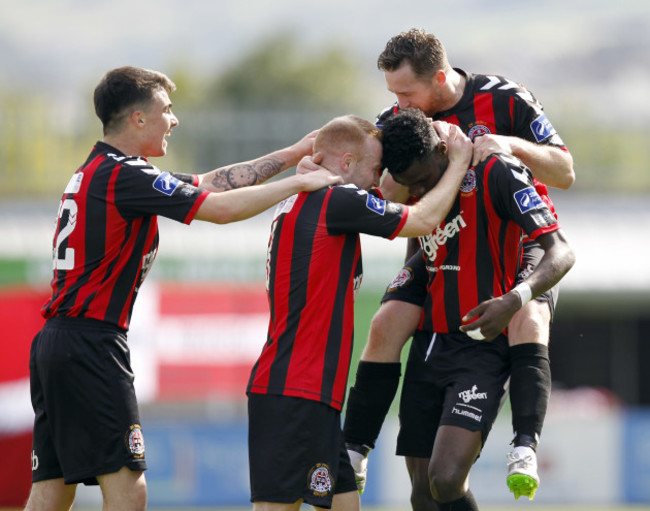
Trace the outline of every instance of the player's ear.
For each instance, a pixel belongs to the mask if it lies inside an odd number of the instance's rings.
[[[353,165],[355,161],[354,154],[347,152],[340,156],[340,165],[341,169],[346,175],[350,173]]]
[[[130,118],[130,120],[133,125],[139,128],[143,128],[146,123],[146,119],[145,112],[142,110],[135,110],[131,113]]]
[[[440,70],[436,71],[433,76],[432,79],[432,83],[438,87],[441,88],[446,82],[447,78],[446,74],[444,70],[440,69]]]

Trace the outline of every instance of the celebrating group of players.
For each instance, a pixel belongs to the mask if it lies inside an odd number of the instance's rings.
[[[95,108],[105,134],[71,178],[61,199],[54,236],[52,294],[42,311],[47,323],[34,339],[30,358],[31,394],[34,411],[33,482],[26,510],[70,510],[78,483],[101,485],[105,510],[146,509],[145,440],[134,391],[127,336],[134,299],[157,253],[158,214],[188,224],[195,219],[221,223],[243,220],[278,204],[271,228],[267,261],[267,287],[270,310],[269,333],[247,384],[251,497],[255,510],[298,510],[304,502],[317,508],[358,511],[365,482],[366,464],[401,378],[400,353],[408,338],[412,339],[400,403],[400,431],[396,453],[405,457],[412,484],[411,504],[414,510],[478,510],[467,480],[509,388],[515,444],[508,456],[507,483],[514,495],[533,497],[539,483],[535,453],[550,393],[549,333],[559,281],[573,265],[574,255],[559,225],[545,185],[568,189],[574,179],[572,158],[536,99],[526,88],[501,76],[472,74],[450,66],[444,47],[434,35],[414,29],[391,38],[377,61],[397,102],[373,123],[350,114],[338,117],[292,145],[255,160],[223,167],[200,175],[162,172],[146,159],[166,154],[166,137],[178,125],[169,96],[176,86],[162,73],[130,66],[109,70],[94,91]],[[406,264],[387,289],[371,327],[341,427],[354,330],[353,300],[363,277],[359,234],[413,239]],[[296,175],[265,184],[259,183],[297,164]]]

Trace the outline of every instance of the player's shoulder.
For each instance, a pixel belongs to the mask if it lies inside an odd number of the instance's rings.
[[[532,174],[527,166],[518,158],[510,154],[504,153],[494,153],[474,167],[477,174],[483,175],[488,172],[490,178],[488,182],[500,181],[514,179],[527,184],[532,184]]]
[[[536,103],[537,101],[531,91],[522,83],[502,75],[491,74],[465,73],[467,81],[467,87],[470,87],[474,94],[489,93],[498,96],[510,96],[517,100],[521,100],[530,103]]]

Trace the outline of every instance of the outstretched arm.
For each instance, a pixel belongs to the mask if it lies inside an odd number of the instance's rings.
[[[194,218],[220,224],[224,224],[246,219],[263,212],[282,200],[302,191],[313,191],[324,187],[342,183],[342,178],[333,174],[326,170],[319,170],[308,174],[296,175],[258,186],[226,191],[222,193],[210,193],[199,208]]]
[[[575,256],[562,230],[552,232],[541,235],[536,240],[546,252],[535,269],[523,282],[507,293],[499,297],[484,301],[471,311],[463,318],[463,322],[468,322],[478,317],[474,322],[461,326],[460,330],[466,333],[478,330],[476,338],[493,339],[506,328],[512,317],[524,304],[556,285],[572,267],[575,261]]]
[[[570,153],[552,145],[536,144],[519,137],[502,135],[486,134],[474,139],[474,164],[484,160],[491,154],[497,152],[512,154],[521,160],[531,171],[538,180],[549,186],[562,189],[567,189],[575,182],[575,173],[573,167],[573,159]]]
[[[261,183],[283,171],[296,165],[303,156],[311,155],[313,150],[313,142],[319,130],[315,130],[308,134],[300,140],[290,146],[273,152],[269,154],[250,161],[224,166],[213,170],[199,176],[199,187],[214,192],[220,192],[255,185]]]

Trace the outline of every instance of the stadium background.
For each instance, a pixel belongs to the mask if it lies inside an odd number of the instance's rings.
[[[180,87],[172,98],[181,124],[171,137],[169,155],[155,163],[165,169],[204,170],[259,155],[289,143],[338,114],[353,112],[369,118],[392,100],[374,63],[386,40],[399,31],[421,25],[442,37],[454,65],[476,72],[496,72],[524,82],[537,94],[574,155],[578,180],[570,191],[552,191],[562,223],[576,249],[579,261],[564,281],[550,348],[555,388],[540,451],[542,486],[535,501],[515,504],[542,509],[650,504],[650,338],[650,270],[646,261],[650,215],[650,176],[647,163],[650,68],[650,13],[642,0],[610,3],[549,1],[526,5],[514,1],[401,3],[399,11],[388,1],[360,2],[353,8],[338,0],[316,7],[290,0],[209,6],[197,1],[117,2],[91,8],[80,0],[68,0],[55,7],[35,0],[2,2],[0,21],[0,183],[0,318],[3,328],[0,371],[0,506],[19,506],[29,488],[31,411],[29,403],[27,357],[31,338],[43,322],[37,312],[47,295],[51,233],[60,191],[101,132],[91,112],[90,92],[103,72],[118,65],[129,64],[165,70]],[[247,506],[246,433],[244,383],[265,336],[264,258],[271,212],[229,227],[197,224],[188,227],[161,220],[161,244],[157,261],[137,303],[130,338],[146,437],[151,508]],[[404,244],[363,237],[364,281],[357,305],[353,372],[382,288],[400,266]],[[401,460],[391,454],[397,427],[394,409],[371,456],[368,488],[362,499],[364,506],[406,507],[409,485]],[[471,478],[478,500],[495,509],[515,505],[504,484],[505,457],[510,439],[509,411],[506,405]],[[118,9],[127,9],[140,31],[105,22]],[[79,488],[78,505],[98,509],[99,490]]]

